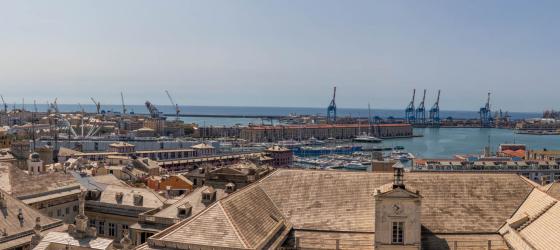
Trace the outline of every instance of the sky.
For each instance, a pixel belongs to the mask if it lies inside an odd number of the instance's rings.
[[[352,108],[368,107],[401,109],[407,105],[415,88],[418,94],[427,89],[426,106],[432,106],[438,88],[442,91],[440,105],[443,110],[476,110],[484,104],[488,90],[492,93],[492,107],[513,111],[539,111],[552,108],[560,109],[558,100],[560,72],[560,1],[473,0],[455,1],[399,1],[334,1],[324,0],[284,1],[250,0],[152,1],[131,0],[109,1],[54,0],[44,1],[0,1],[0,92],[9,103],[35,99],[41,104],[58,96],[59,103],[89,103],[90,95],[103,103],[119,104],[121,90],[129,104],[141,104],[146,100],[161,104],[169,104],[165,89],[182,105],[317,107],[326,107],[330,101],[333,86],[337,86],[337,106]]]

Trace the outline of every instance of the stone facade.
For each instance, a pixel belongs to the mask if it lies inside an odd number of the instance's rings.
[[[288,125],[266,126],[254,126],[242,127],[240,134],[240,138],[253,142],[273,142],[282,140],[297,139],[306,140],[312,138],[323,140],[330,138],[341,139],[351,139],[368,131],[374,136],[382,138],[390,138],[409,137],[413,136],[412,126],[409,124],[373,124],[369,129],[365,126],[357,124],[321,124],[319,125]]]
[[[420,222],[421,206],[421,196],[402,188],[398,187],[384,193],[378,193],[375,197],[375,249],[385,250],[386,249],[420,249],[421,243],[421,226]]]

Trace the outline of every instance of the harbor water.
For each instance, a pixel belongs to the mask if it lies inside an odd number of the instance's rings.
[[[485,146],[490,145],[494,153],[499,144],[508,143],[515,143],[526,144],[529,149],[560,149],[560,135],[537,135],[515,134],[513,130],[505,129],[483,128],[415,128],[413,132],[417,135],[423,135],[422,137],[391,139],[386,140],[374,146],[385,147],[403,146],[406,151],[413,153],[416,157],[433,158],[449,158],[457,154],[481,154]]]

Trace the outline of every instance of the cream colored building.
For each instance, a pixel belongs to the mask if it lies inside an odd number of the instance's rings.
[[[19,199],[26,204],[36,209],[47,216],[61,220],[66,223],[72,223],[77,213],[77,193],[79,193],[80,185],[73,176],[68,173],[60,172],[48,172],[31,175],[20,169],[8,163],[0,163],[0,188]]]
[[[145,250],[198,249],[455,249],[556,249],[560,244],[560,202],[544,190],[560,190],[553,186],[542,187],[522,176],[504,173],[405,173],[399,178],[393,173],[384,173],[279,169],[256,183],[234,193],[210,206],[193,218],[181,222],[149,238],[147,243],[137,248]]]
[[[99,236],[120,241],[123,236],[123,231],[130,232],[130,226],[138,222],[140,214],[150,210],[162,207],[167,199],[148,189],[131,187],[124,185],[118,185],[110,184],[100,189],[94,190],[89,190],[88,197],[86,203],[86,214],[89,219],[89,227],[95,227]],[[131,238],[132,242],[136,242],[136,236],[131,234]]]

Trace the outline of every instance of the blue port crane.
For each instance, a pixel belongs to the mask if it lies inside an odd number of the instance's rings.
[[[439,127],[440,125],[440,110],[439,106],[440,94],[440,90],[438,90],[436,101],[432,107],[429,111],[429,119],[431,123],[432,126]]]
[[[415,89],[413,89],[413,93],[411,102],[408,105],[405,110],[405,119],[407,123],[411,123],[411,124],[415,122],[415,113],[414,115],[415,109],[415,104],[414,106],[415,98]]]
[[[328,123],[332,123],[336,122],[337,116],[337,111],[335,99],[336,95],[336,85],[334,88],[333,95],[332,99],[327,109],[327,121]]]
[[[479,112],[480,118],[481,127],[492,127],[493,120],[491,112],[490,101],[490,97],[491,93],[489,91],[488,94],[487,101],[485,105],[485,106],[480,108]]]
[[[425,105],[426,89],[424,89],[422,101],[419,104],[416,110],[415,121],[416,119],[416,124],[423,125],[425,125],[426,121]]]

